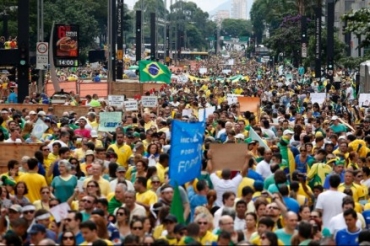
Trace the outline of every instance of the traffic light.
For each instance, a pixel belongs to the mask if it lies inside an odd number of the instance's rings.
[[[28,63],[28,51],[27,47],[23,44],[19,46],[20,57],[19,64],[23,66],[27,65]]]

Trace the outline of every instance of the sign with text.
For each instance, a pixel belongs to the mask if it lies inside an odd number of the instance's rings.
[[[202,74],[208,73],[207,72],[207,68],[206,67],[203,67],[199,68],[199,73]]]
[[[48,51],[48,43],[46,42],[37,42],[36,47],[36,69],[42,70],[46,70],[48,67],[49,62],[48,61],[49,52]]]
[[[325,102],[326,97],[326,93],[312,93],[310,94],[311,100],[311,102],[314,103],[318,103],[320,105]]]
[[[203,137],[205,130],[205,125],[203,122],[191,123],[182,122],[177,120],[172,121],[171,134],[171,144],[169,166],[169,173],[170,181],[171,185],[182,185],[198,177],[201,171],[202,165],[202,155]]]
[[[130,101],[125,101],[124,103],[126,112],[127,111],[137,111],[138,109],[138,104],[136,100],[128,100]]]
[[[238,97],[242,97],[244,95],[232,94],[227,94],[227,100],[229,105],[234,104],[232,103],[237,103],[238,101]]]
[[[141,98],[142,106],[145,107],[152,108],[157,106],[158,102],[158,98],[155,96],[142,96]]]
[[[99,115],[100,118],[100,122],[98,130],[100,131],[107,132],[114,132],[117,126],[118,127],[119,126],[122,120],[122,112],[101,112]]]
[[[67,66],[65,67],[74,66],[78,66],[79,48],[78,41],[79,43],[79,29],[78,25],[55,24],[54,43],[54,49],[56,61],[56,66]],[[67,62],[62,62],[65,60]]]
[[[216,107],[214,106],[210,107],[204,109],[204,108],[199,109],[198,114],[198,118],[200,122],[206,121],[209,115],[212,115],[216,109]]]
[[[124,100],[125,99],[123,95],[108,95],[108,102],[110,106],[121,107],[123,106]]]
[[[359,106],[362,107],[370,107],[370,94],[366,93],[361,93],[359,96]]]

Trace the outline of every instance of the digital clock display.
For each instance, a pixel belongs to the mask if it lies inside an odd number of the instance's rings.
[[[78,59],[56,59],[56,63],[55,66],[58,67],[78,67],[79,64]]]

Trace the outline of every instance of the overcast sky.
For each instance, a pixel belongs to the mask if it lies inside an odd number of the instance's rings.
[[[207,12],[212,10],[216,8],[221,4],[227,1],[228,0],[190,0],[188,1],[196,2],[198,7],[200,7],[202,10]],[[128,4],[129,7],[133,7],[135,3],[138,0],[124,0],[125,3]],[[169,3],[170,1],[171,0],[166,1]]]

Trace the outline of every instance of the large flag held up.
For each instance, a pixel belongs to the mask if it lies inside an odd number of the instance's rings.
[[[182,185],[194,179],[200,175],[201,170],[203,137],[205,130],[205,122],[189,123],[174,120],[172,124],[171,135],[171,144],[169,166],[169,172],[170,184],[173,186],[178,185]]]
[[[169,84],[171,83],[171,76],[172,74],[168,67],[158,62],[141,60],[139,63],[140,81],[141,82],[149,82],[153,81],[162,82]]]

